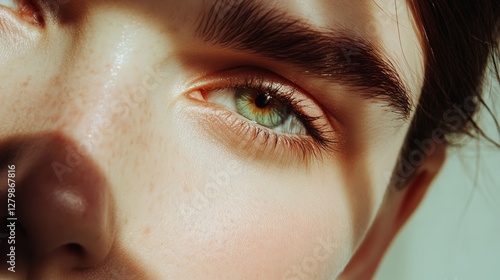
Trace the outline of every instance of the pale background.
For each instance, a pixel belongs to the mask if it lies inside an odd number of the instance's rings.
[[[400,233],[390,249],[377,273],[376,280],[494,280],[500,279],[500,149],[494,148],[483,141],[479,143],[475,141],[467,144],[465,148],[459,150],[453,149],[448,152],[448,158],[441,173],[427,194],[421,206]],[[488,82],[485,91],[490,95],[489,104],[495,111],[500,122],[500,88],[497,83]],[[490,117],[483,112],[479,121],[484,125],[495,140],[500,141],[499,133]]]

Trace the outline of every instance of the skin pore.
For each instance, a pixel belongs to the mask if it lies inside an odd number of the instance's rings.
[[[1,279],[336,279],[370,279],[388,244],[415,207],[443,160],[440,152],[425,161],[409,190],[392,193],[387,183],[405,138],[420,92],[424,73],[421,45],[407,2],[390,0],[309,1],[157,1],[103,1],[87,0],[54,5],[34,4],[44,22],[5,6],[0,7],[0,94],[2,103],[0,132],[1,178],[4,183],[7,165],[16,164],[16,203],[19,222],[16,273],[9,273],[2,258]],[[253,123],[231,108],[236,89],[245,87],[272,90],[273,100],[294,105],[295,126],[283,126],[281,132]],[[238,17],[237,11],[251,15],[250,19],[270,22],[258,38],[268,38],[266,48],[243,42],[230,42],[237,34],[214,40],[207,26],[221,30],[225,18]],[[297,27],[310,30],[308,39],[325,36],[327,42],[347,44],[313,52],[320,45],[310,44],[310,49],[297,52],[295,57],[323,58],[325,63],[314,69],[307,69],[279,44],[286,36],[275,38],[273,34],[291,30],[290,36],[299,34]],[[408,110],[399,108],[406,95]],[[247,29],[249,20],[238,23]],[[0,189],[3,203],[6,190]],[[301,44],[290,40],[288,46]],[[244,3],[248,9],[237,9]],[[283,27],[272,32],[272,26]]]

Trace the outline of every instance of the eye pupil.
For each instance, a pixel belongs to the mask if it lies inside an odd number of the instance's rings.
[[[261,109],[265,108],[269,103],[271,100],[271,96],[267,94],[261,93],[256,97],[254,103],[255,101],[255,106]]]

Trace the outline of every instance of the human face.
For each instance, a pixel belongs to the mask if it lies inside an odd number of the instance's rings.
[[[2,260],[2,277],[42,279],[317,279],[336,278],[349,262],[371,226],[387,191],[387,178],[396,163],[423,80],[423,56],[411,13],[404,1],[321,0],[255,1],[165,1],[149,0],[17,2],[25,8],[10,8],[12,2],[5,0],[0,10],[0,127],[1,183],[5,187],[8,165],[16,165],[16,274],[8,271],[9,264]],[[7,209],[7,190],[2,186],[2,209]]]

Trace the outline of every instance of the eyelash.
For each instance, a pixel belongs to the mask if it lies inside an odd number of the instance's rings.
[[[262,137],[263,150],[267,151],[270,147],[274,151],[280,145],[292,152],[300,152],[291,156],[292,158],[298,156],[305,160],[312,158],[318,159],[326,152],[327,154],[331,153],[335,146],[334,132],[327,123],[322,124],[318,123],[326,119],[326,115],[311,116],[305,112],[306,106],[301,103],[307,102],[306,98],[296,97],[296,90],[277,82],[254,76],[245,76],[243,79],[239,78],[233,78],[225,79],[224,86],[201,87],[201,93],[204,100],[209,91],[223,90],[249,89],[269,94],[280,102],[290,107],[297,118],[304,126],[308,135],[293,135],[277,132],[243,118],[239,118],[244,124],[241,133],[251,135],[252,142],[258,138]],[[239,114],[228,109],[231,113],[239,116]]]

